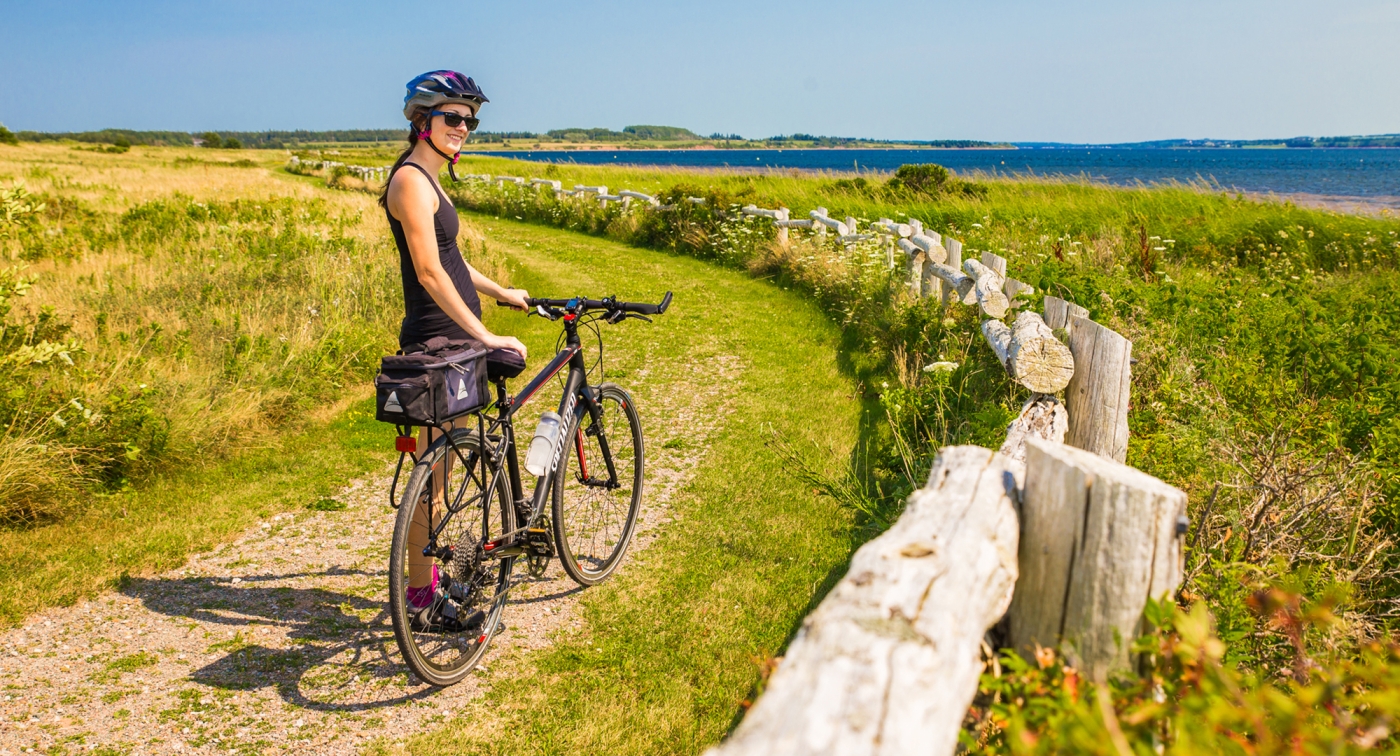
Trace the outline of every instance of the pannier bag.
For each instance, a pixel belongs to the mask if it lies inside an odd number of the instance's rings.
[[[376,420],[407,426],[430,426],[439,425],[486,404],[488,393],[486,363],[487,350],[472,347],[462,342],[449,342],[441,338],[429,340],[422,352],[386,356],[382,358],[380,374],[376,378]]]

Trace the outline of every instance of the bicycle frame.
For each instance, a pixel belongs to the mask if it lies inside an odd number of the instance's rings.
[[[483,452],[480,456],[481,495],[488,498],[497,487],[501,473],[508,475],[511,504],[520,518],[515,529],[477,544],[483,558],[492,560],[520,556],[524,547],[514,545],[512,540],[516,535],[535,528],[543,513],[566,447],[565,429],[572,431],[579,459],[580,477],[586,484],[615,488],[619,486],[616,470],[602,421],[602,410],[594,389],[587,384],[587,368],[583,355],[576,314],[564,315],[565,347],[514,397],[507,396],[504,380],[496,382],[497,399],[493,405],[455,418],[450,423],[475,414]],[[557,414],[565,421],[545,474],[539,477],[526,514],[514,417],[535,394],[565,367],[569,368]],[[455,500],[448,505],[451,476],[450,464],[444,471],[442,489],[446,513],[439,522],[432,511],[436,503],[430,496],[427,512],[429,527],[428,542],[423,551],[424,556],[451,558],[451,548],[437,545],[437,537],[456,514],[462,510],[465,487],[459,487]],[[592,417],[608,476],[605,482],[590,478],[583,455],[582,432],[583,411]],[[479,460],[471,460],[444,425],[430,426],[439,432],[463,467],[461,474],[473,474]],[[419,462],[418,454],[402,451],[390,495],[392,502],[404,456]],[[490,526],[489,506],[483,506],[482,534],[487,534]],[[497,410],[495,417],[485,416],[492,406]]]

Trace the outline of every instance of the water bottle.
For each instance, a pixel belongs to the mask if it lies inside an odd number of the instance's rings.
[[[552,459],[556,442],[561,429],[562,419],[558,414],[552,411],[547,411],[542,414],[529,448],[525,463],[525,469],[533,476],[544,476],[548,471],[548,467]]]

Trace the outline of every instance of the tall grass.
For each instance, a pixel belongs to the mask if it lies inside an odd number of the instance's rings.
[[[137,155],[95,158],[52,148],[24,148],[24,160],[0,164],[0,174],[19,167],[38,208],[5,234],[5,276],[29,287],[20,297],[9,286],[5,348],[13,358],[4,366],[11,378],[0,400],[0,517],[30,522],[64,516],[94,492],[120,490],[164,469],[197,464],[261,443],[268,434],[296,427],[364,384],[382,354],[392,349],[402,309],[396,261],[378,209],[364,195],[310,195],[297,184],[229,166],[165,165]],[[64,344],[62,359],[36,359],[46,344]],[[189,182],[190,170],[217,180]]]

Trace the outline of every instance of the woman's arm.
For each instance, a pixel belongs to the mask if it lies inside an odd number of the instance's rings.
[[[437,194],[427,178],[414,171],[398,171],[394,176],[388,198],[389,210],[403,225],[411,259],[419,282],[443,311],[472,337],[487,347],[512,349],[525,358],[526,348],[517,338],[493,335],[465,304],[439,260],[434,220],[438,201]]]
[[[469,268],[475,288],[479,293],[484,294],[517,310],[527,310],[525,299],[529,296],[527,291],[523,289],[508,289],[501,286],[478,271],[475,267],[468,263]]]

